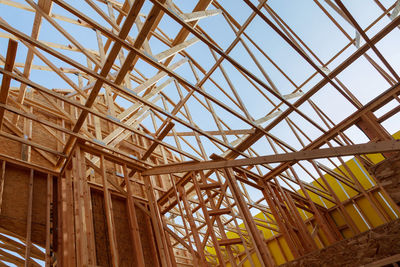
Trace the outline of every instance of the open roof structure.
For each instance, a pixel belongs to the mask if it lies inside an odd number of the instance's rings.
[[[294,259],[317,248],[313,236],[299,245],[307,234],[290,228],[313,217],[326,241],[320,241],[323,247],[341,239],[325,218],[328,209],[340,210],[351,232],[358,235],[361,231],[344,210],[343,202],[362,196],[372,203],[368,189],[375,188],[391,211],[386,214],[376,204],[370,204],[384,223],[398,217],[398,208],[371,174],[365,174],[370,184],[364,185],[347,161],[353,159],[363,171],[400,149],[400,144],[396,139],[400,118],[400,53],[397,45],[400,40],[400,1],[390,0],[351,1],[329,0],[290,1],[276,0],[125,0],[90,0],[78,1],[48,0],[0,0],[0,136],[5,145],[0,150],[0,160],[67,180],[72,175],[103,188],[105,209],[109,209],[108,189],[132,195],[150,211],[154,230],[166,232],[155,239],[159,250],[162,238],[185,250],[193,263],[215,265],[236,262],[271,266],[279,262],[256,230],[260,223],[274,235],[283,235]],[[290,222],[277,207],[285,202],[294,221]],[[117,251],[110,235],[111,262],[117,267]],[[175,261],[169,256],[158,256],[160,265],[168,265]],[[80,161],[84,164],[81,174],[69,173]],[[374,227],[365,214],[361,216],[368,228]],[[228,241],[227,232],[238,234],[235,241]],[[249,243],[237,251],[231,247],[242,242]],[[305,214],[303,219],[294,214],[298,208]],[[112,222],[107,220],[108,232],[112,235]],[[254,221],[256,214],[265,214],[264,218]],[[337,190],[342,190],[347,196],[338,197]],[[114,181],[107,180],[106,175],[116,176]],[[343,189],[333,190],[332,182]],[[115,164],[111,172],[106,162]],[[81,263],[90,264],[90,256]],[[363,209],[354,205],[360,215]],[[148,183],[153,187],[146,192]]]

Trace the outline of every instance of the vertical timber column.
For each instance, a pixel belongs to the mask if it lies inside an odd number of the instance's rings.
[[[298,209],[295,204],[293,199],[290,194],[284,192],[282,188],[276,178],[274,178],[274,186],[271,184],[267,185],[270,187],[270,191],[276,199],[276,203],[280,208],[285,217],[286,224],[292,225],[292,232],[298,232],[300,242],[307,252],[310,252],[318,249],[314,239],[311,234],[302,218]]]
[[[200,256],[200,260],[199,262],[200,266],[207,266],[206,260],[203,248],[200,240],[200,236],[195,223],[190,206],[188,202],[186,193],[183,187],[182,186],[178,188],[178,189],[180,197],[183,203],[187,218],[189,222],[195,243],[197,248],[197,252],[198,252]]]
[[[124,176],[124,180],[126,185],[127,195],[127,205],[129,222],[130,228],[130,232],[132,236],[132,241],[134,245],[134,250],[136,257],[135,256],[137,263],[136,261],[137,266],[142,267],[146,266],[145,265],[144,259],[139,230],[133,197],[133,195],[128,172],[127,167],[124,163],[123,168]]]
[[[81,229],[84,236],[82,238],[83,244],[85,244],[85,250],[88,255],[84,255],[88,265],[94,265],[96,262],[96,257],[94,235],[94,231],[92,213],[91,200],[90,195],[90,191],[89,187],[87,183],[86,173],[86,169],[85,156],[83,151],[81,151],[78,145],[75,150],[75,163],[72,169],[76,169],[76,176],[74,179],[77,184],[78,190],[78,196],[79,198],[77,202],[79,206],[81,214]]]
[[[143,180],[145,184],[150,210],[152,222],[154,229],[158,249],[161,260],[161,266],[176,266],[176,262],[173,253],[173,251],[168,249],[166,238],[170,238],[165,235],[163,227],[162,219],[159,210],[157,202],[155,198],[154,191],[150,177],[151,176],[143,176]]]
[[[111,198],[111,197],[110,193],[108,189],[108,185],[105,160],[103,155],[101,155],[100,158],[100,165],[102,173],[103,189],[104,194],[105,210],[107,226],[109,238],[111,253],[112,259],[112,263],[113,267],[118,267],[119,263],[117,245],[116,237],[115,228],[113,217]]]
[[[2,207],[2,203],[4,187],[5,171],[6,165],[6,161],[3,160],[1,164],[0,182],[0,212],[1,214]]]
[[[72,174],[73,196],[73,207],[75,212],[74,216],[75,224],[75,231],[76,235],[75,239],[76,243],[76,247],[77,265],[79,266],[88,265],[88,258],[87,260],[88,252],[87,248],[86,235],[83,220],[83,207],[81,199],[81,188],[79,166],[76,150],[73,153],[72,164]]]
[[[51,262],[52,238],[52,226],[53,194],[53,179],[52,175],[48,174],[47,179],[47,190],[46,211],[46,243],[45,250],[46,248],[45,261],[45,265],[46,267],[50,267],[51,266]]]
[[[262,191],[264,197],[270,208],[272,214],[278,226],[280,231],[286,242],[293,256],[296,258],[300,257],[303,253],[303,247],[298,239],[297,234],[293,233],[293,235],[290,234],[291,229],[287,225],[284,220],[283,215],[280,214],[280,210],[278,209],[279,205],[276,203],[276,199],[273,197],[273,193],[270,187],[265,182],[261,181],[258,183],[264,188]]]
[[[338,196],[329,183],[321,171],[317,166],[314,161],[311,161],[311,163],[314,167],[318,174],[318,175],[325,185],[331,195],[335,200],[336,203],[339,208],[339,211],[349,228],[353,233],[355,235],[359,234],[360,232],[357,226],[354,221],[348,213],[343,204],[340,200]],[[331,215],[327,214],[326,213],[328,220],[332,220]],[[341,234],[340,237],[342,237]]]
[[[196,177],[197,174],[193,174],[192,177],[193,182],[199,202],[199,206],[200,205],[203,212],[206,224],[207,224],[208,232],[211,237],[213,243],[215,247],[215,249],[217,256],[219,262],[222,267],[226,266],[221,249],[219,245],[217,237],[214,230],[213,223],[210,219],[209,212],[208,214],[206,203],[203,198],[203,196],[199,186],[199,184]],[[212,209],[216,209],[211,195],[207,190],[206,192]],[[223,228],[221,223],[221,228],[219,228],[222,235],[223,232]],[[228,252],[229,253],[230,252],[230,248],[229,247]]]
[[[27,218],[26,239],[25,262],[25,267],[31,266],[30,262],[31,244],[31,239],[32,219],[32,215],[33,195],[33,190],[34,172],[32,168],[30,172],[29,184],[29,188],[28,207]]]
[[[243,197],[232,169],[228,168],[223,170],[233,197],[239,209],[243,215],[245,225],[248,230],[250,235],[255,243],[256,250],[260,256],[260,261],[263,266],[273,266],[275,265],[267,246],[262,236],[253,219],[250,211]]]
[[[321,215],[315,204],[311,198],[308,192],[305,188],[302,182],[292,167],[290,167],[292,174],[295,178],[301,189],[304,195],[308,201],[311,208],[314,213],[314,217],[318,223],[320,228],[322,229],[326,236],[330,244],[332,244],[339,240],[335,234],[328,228],[327,223]]]
[[[65,179],[60,176],[58,184],[59,188],[59,202],[58,206],[59,216],[59,235],[61,242],[60,241],[61,246],[58,247],[58,260],[61,266],[76,266],[75,239],[74,214],[73,204],[72,181],[72,176],[70,166],[65,171],[64,175]]]

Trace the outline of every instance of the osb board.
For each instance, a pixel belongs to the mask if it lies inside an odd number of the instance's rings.
[[[153,266],[157,266],[157,264],[154,260],[154,257],[158,257],[158,253],[154,250],[155,245],[154,236],[152,232],[152,228],[150,219],[149,218],[141,209],[137,208],[135,208],[139,229],[142,248],[145,261],[145,265],[150,267]]]
[[[93,189],[92,188],[91,193],[93,220],[94,232],[96,253],[96,257],[97,265],[102,266],[111,266],[111,257],[109,245],[108,233],[105,214],[104,209],[104,199],[102,194],[103,193]]]
[[[119,256],[119,266],[136,266],[133,244],[129,230],[129,223],[126,203],[126,199],[118,196],[112,195],[113,216],[114,220],[117,243],[117,247]],[[107,225],[104,207],[104,201],[103,192],[93,189],[92,188],[91,193],[93,216],[97,265],[104,266],[110,266],[111,262],[111,258],[108,234]],[[157,263],[154,260],[154,255],[156,254],[155,245],[151,228],[150,221],[145,213],[136,207],[136,210],[142,247],[146,266],[157,267]]]
[[[311,253],[303,257],[280,266],[286,267],[299,266],[313,266],[317,267],[324,266],[324,267],[361,266],[400,253],[400,221],[399,219],[383,225],[363,233],[356,236],[339,242],[316,252]]]
[[[56,149],[57,140],[52,136],[44,128],[40,126],[38,122],[32,121],[32,134],[31,141],[45,146],[52,149]],[[9,156],[19,159],[21,159],[21,143],[9,139],[4,137],[0,137],[0,141],[2,145],[0,149],[0,153]],[[30,158],[31,162],[45,167],[53,167],[51,162],[49,162],[46,158],[50,157],[55,158],[53,154],[45,152],[44,153],[46,156],[41,155],[36,149],[32,148],[31,156]],[[34,110],[33,114],[37,117],[44,120],[52,122],[56,122],[49,113],[45,115],[41,112]],[[22,137],[24,126],[25,121],[31,121],[19,116],[18,122],[15,126],[19,127],[18,136]],[[6,111],[5,116],[10,123],[13,119],[15,114]],[[16,135],[16,133],[7,127],[7,123],[3,128],[8,134]],[[13,106],[12,102],[10,105]]]
[[[387,159],[377,164],[371,168],[371,170],[389,195],[394,201],[396,203],[400,206],[400,153],[392,158]]]
[[[5,137],[0,136],[0,142],[1,144],[0,149],[0,153],[8,156],[20,159],[21,155],[21,143],[17,142],[18,141],[11,140]],[[3,127],[2,130],[10,134],[12,134],[12,133],[7,127]]]
[[[128,217],[126,203],[126,199],[114,196],[112,198],[112,203],[114,220],[117,243],[119,258],[119,266],[137,266],[135,260],[133,242],[131,236]]]
[[[26,237],[27,217],[29,193],[29,183],[30,171],[7,163],[5,173],[3,198],[1,214],[0,215],[0,226],[5,229],[14,233],[22,237]],[[33,192],[32,219],[32,242],[41,246],[45,246],[45,240],[46,236],[45,229],[46,217],[47,185],[46,176],[35,171],[34,173]]]

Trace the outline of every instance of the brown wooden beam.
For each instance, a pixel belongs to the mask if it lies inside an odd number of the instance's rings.
[[[8,71],[12,72],[14,66],[16,55],[18,45],[17,41],[10,39],[9,38],[8,47],[6,58],[4,69]],[[3,75],[2,82],[0,92],[0,103],[2,104],[6,104],[7,99],[10,86],[11,79],[12,78],[7,75]],[[4,108],[0,108],[0,131],[2,126],[5,111]]]
[[[175,173],[192,171],[216,169],[227,168],[251,165],[282,162],[305,160],[323,158],[345,156],[354,155],[379,153],[400,150],[400,141],[394,140],[389,141],[383,141],[375,143],[369,143],[363,144],[329,148],[325,148],[306,151],[302,151],[289,153],[272,155],[251,158],[223,161],[188,162],[176,164],[171,164],[152,168],[143,172],[143,175],[154,175],[170,173]]]

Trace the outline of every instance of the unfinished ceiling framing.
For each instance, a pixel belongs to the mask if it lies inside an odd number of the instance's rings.
[[[400,0],[347,1],[333,0],[283,1],[273,0],[90,0],[74,1],[52,0],[0,0],[0,161],[0,264],[66,266],[276,266],[398,218],[400,211],[398,204],[370,170],[380,161],[394,158],[399,150],[400,110],[400,56],[397,45],[400,40]]]

